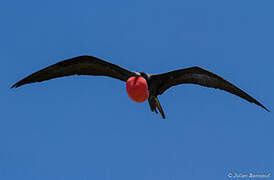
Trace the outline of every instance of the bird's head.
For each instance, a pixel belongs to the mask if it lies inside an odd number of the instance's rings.
[[[129,78],[126,83],[126,87],[128,95],[130,98],[132,100],[139,103],[143,102],[147,100],[149,96],[148,86],[147,82],[146,77],[143,77],[143,73],[144,75],[145,73],[134,72],[134,75]]]

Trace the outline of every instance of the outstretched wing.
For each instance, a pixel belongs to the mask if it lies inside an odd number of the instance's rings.
[[[161,94],[167,90],[169,88],[176,85],[188,83],[195,84],[212,88],[217,88],[228,92],[238,96],[265,109],[265,110],[270,111],[259,102],[243,91],[231,83],[219,76],[206,70],[199,67],[190,67],[192,68],[188,68],[179,70],[177,70],[166,73],[156,75],[152,75],[151,78],[152,84],[154,80],[155,84],[157,84],[157,94]]]
[[[23,79],[12,86],[11,88],[16,88],[25,84],[44,81],[50,79],[73,75],[88,75],[103,76],[107,76],[118,79],[124,81],[126,81],[133,73],[117,65],[107,62],[95,57],[91,56],[80,56],[74,58],[68,59],[57,63],[34,73]]]

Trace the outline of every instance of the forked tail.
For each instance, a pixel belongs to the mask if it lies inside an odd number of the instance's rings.
[[[149,99],[149,104],[152,112],[156,112],[157,115],[159,110],[159,112],[160,112],[164,120],[166,117],[159,101],[157,97],[158,96],[150,96]],[[158,108],[158,112],[157,110]]]

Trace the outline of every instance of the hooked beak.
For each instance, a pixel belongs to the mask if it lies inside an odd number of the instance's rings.
[[[134,76],[140,76],[142,75],[138,72],[135,71],[133,72]]]

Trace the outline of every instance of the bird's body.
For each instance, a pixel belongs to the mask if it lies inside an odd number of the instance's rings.
[[[265,109],[265,110],[270,111],[256,100],[246,93],[231,83],[217,75],[199,67],[194,67],[183,69],[173,71],[161,74],[150,74],[143,72],[133,72],[125,69],[117,65],[113,64],[92,56],[80,56],[59,62],[34,73],[13,85],[12,88],[16,88],[25,84],[44,81],[55,78],[73,75],[83,75],[108,76],[126,82],[127,91],[130,98],[136,102],[143,102],[148,99],[149,104],[152,111],[157,113],[160,112],[163,118],[166,118],[157,96],[162,94],[169,88],[176,85],[189,83],[196,84],[207,87],[216,88],[223,90],[238,96]]]

